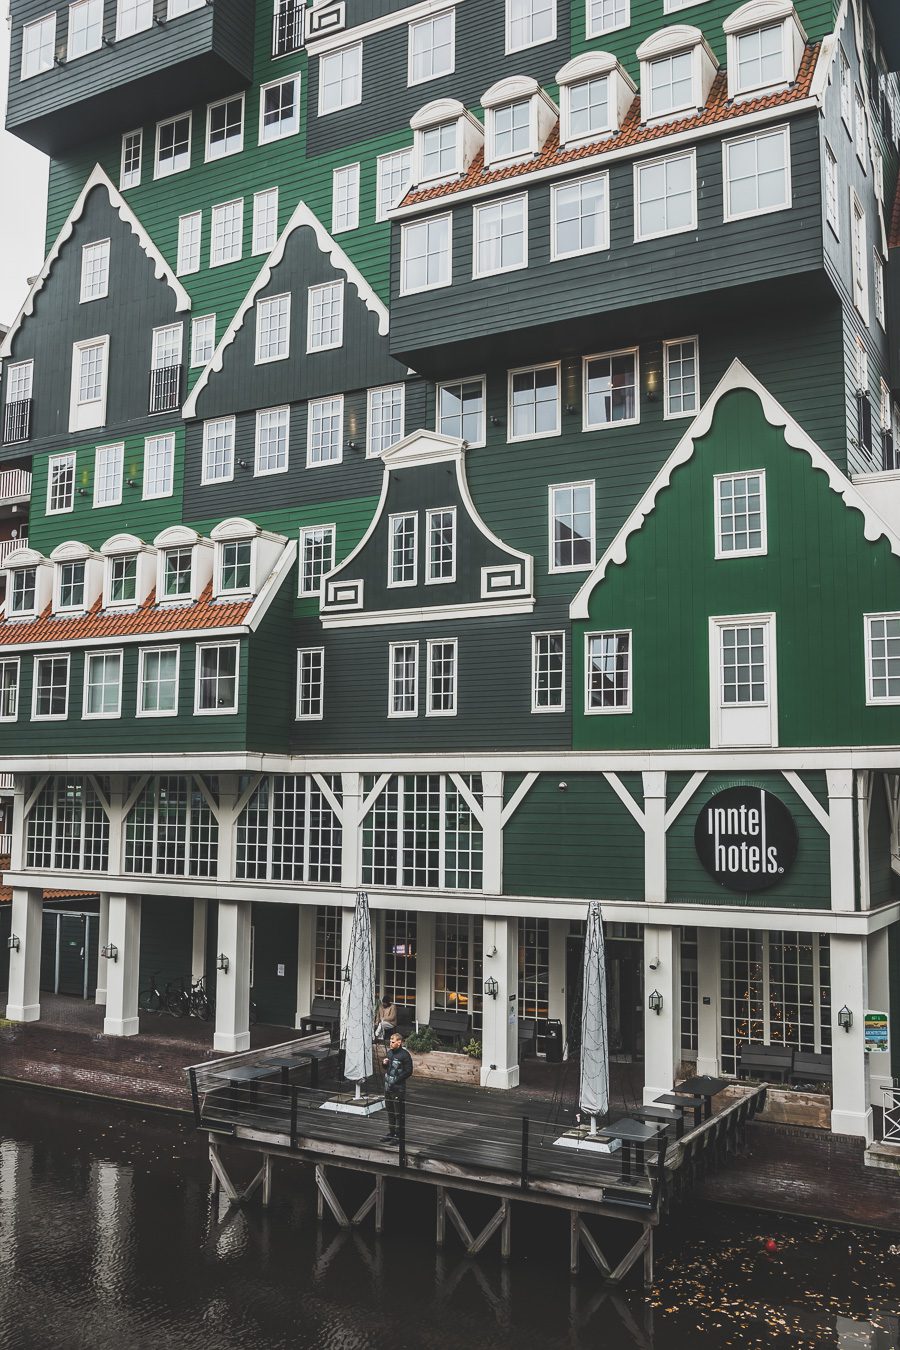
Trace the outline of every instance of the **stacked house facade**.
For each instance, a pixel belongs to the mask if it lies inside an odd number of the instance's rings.
[[[900,1057],[866,1052],[865,1012],[900,1012],[900,318],[894,199],[900,137],[900,17],[886,0],[275,0],[13,0],[8,128],[51,155],[46,262],[2,345],[2,469],[33,474],[27,545],[7,551],[0,637],[0,754],[14,777],[7,1017],[39,1018],[43,888],[99,893],[99,989],[108,1035],[138,1034],[138,996],[149,980],[203,975],[216,992],[216,1047],[247,1047],[251,996],[264,1020],[297,1026],[316,1000],[339,1000],[354,896],[365,888],[373,909],[378,982],[420,1022],[438,1009],[464,1012],[482,1048],[482,1082],[517,1085],[519,1021],[560,1019],[574,1045],[585,902],[600,899],[607,933],[611,1050],[643,1064],[647,1098],[670,1087],[682,1064],[734,1076],[746,1042],[832,1055],[834,1131],[866,1137]]]

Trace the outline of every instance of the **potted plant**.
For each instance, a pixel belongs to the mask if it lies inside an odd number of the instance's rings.
[[[413,1057],[416,1076],[446,1081],[476,1084],[480,1083],[481,1059],[481,1042],[473,1039],[460,1051],[445,1049],[434,1031],[429,1026],[425,1026],[407,1036],[406,1047]]]

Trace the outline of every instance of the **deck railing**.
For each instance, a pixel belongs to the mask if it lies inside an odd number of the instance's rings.
[[[149,397],[149,412],[153,414],[176,411],[181,405],[182,366],[168,366],[151,370]]]
[[[11,854],[12,835],[8,833],[4,834],[0,834],[0,857],[9,857]]]
[[[31,497],[32,477],[30,471],[18,469],[0,470],[0,502],[6,502]]]
[[[27,536],[22,536],[16,539],[4,540],[0,540],[0,567],[4,563],[7,557],[12,553],[19,549],[28,547],[28,540]]]
[[[10,773],[0,773],[0,791],[14,791],[14,776]]]
[[[900,1087],[883,1088],[883,1127],[882,1142],[891,1145],[900,1149]]]

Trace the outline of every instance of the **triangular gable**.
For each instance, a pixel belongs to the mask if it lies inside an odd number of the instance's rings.
[[[361,300],[378,321],[378,333],[385,337],[389,330],[389,311],[359,270],[304,201],[300,201],[228,327],[217,345],[209,362],[200,375],[183,408],[184,419],[196,417],[197,401],[213,374],[222,370],[226,350],[230,347],[241,328],[259,293],[269,284],[274,270],[283,260],[288,241],[293,233],[301,227],[310,228],[314,233],[319,250],[328,257],[335,269],[341,271],[355,288]]]
[[[164,280],[176,297],[175,312],[190,311],[191,299],[172,269],[124,198],[98,162],[90,174],[43,264],[42,268],[30,289],[23,305],[0,346],[0,359],[10,356],[14,339],[24,320],[32,314],[36,298],[42,289],[64,245],[72,236],[76,223],[80,220],[91,192],[99,186],[106,191],[110,204],[124,223],[128,225],[146,256],[154,265],[156,278]]]
[[[697,442],[709,433],[717,406],[725,395],[736,390],[749,390],[759,398],[766,421],[773,427],[782,429],[787,446],[807,454],[813,467],[825,473],[831,490],[841,496],[847,508],[858,510],[864,517],[864,536],[870,543],[885,537],[894,554],[900,557],[900,538],[827,454],[819,448],[797,422],[740,360],[735,359],[604,553],[572,601],[569,613],[572,620],[588,620],[590,597],[595,587],[603,580],[610,565],[626,563],[629,538],[642,528],[654,510],[660,493],[670,485],[674,470],[692,460]]]

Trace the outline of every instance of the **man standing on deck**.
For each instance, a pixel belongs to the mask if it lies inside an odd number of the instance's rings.
[[[399,1127],[401,1115],[405,1105],[406,1082],[413,1074],[413,1064],[412,1057],[404,1045],[404,1033],[396,1029],[391,1036],[387,1057],[382,1061],[385,1072],[385,1099],[388,1116],[389,1130],[381,1142],[395,1144],[399,1142]]]

